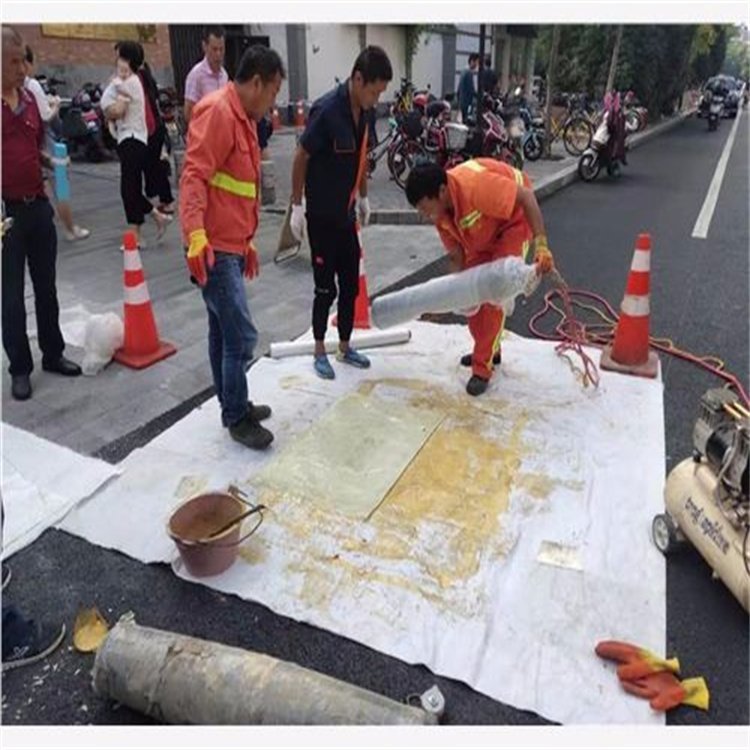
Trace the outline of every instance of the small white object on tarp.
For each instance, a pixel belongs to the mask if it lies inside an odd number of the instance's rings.
[[[664,457],[662,382],[604,372],[598,391],[583,391],[555,350],[555,344],[505,335],[502,365],[481,399],[465,395],[466,370],[457,363],[470,338],[466,328],[415,322],[409,344],[374,350],[370,370],[338,367],[335,381],[320,381],[306,358],[262,359],[247,373],[252,400],[272,404],[275,440],[269,451],[253,452],[234,442],[221,426],[219,405],[213,398],[124,460],[124,474],[69,514],[60,528],[146,562],[171,562],[178,577],[267,606],[280,615],[307,622],[412,664],[423,664],[437,674],[462,681],[491,698],[563,723],[664,724],[664,715],[652,711],[647,703],[623,692],[611,667],[593,654],[596,642],[606,639],[626,640],[659,651],[666,637],[665,560],[649,539],[652,515],[663,511]],[[241,546],[236,564],[219,576],[195,580],[186,572],[164,527],[174,507],[193,493],[237,484],[262,503],[268,491],[253,485],[260,472],[340,401],[352,392],[450,412],[372,517],[365,521],[327,510],[283,490],[269,498],[263,526]],[[466,471],[456,479],[451,461],[465,455]],[[427,483],[415,487],[406,480],[411,469]],[[504,509],[497,504],[498,492],[508,501]],[[435,515],[454,503],[453,513]]]
[[[522,294],[529,296],[538,286],[540,277],[535,266],[526,264],[522,258],[510,257],[483,264],[460,272],[439,277],[417,285],[375,298],[372,303],[371,314],[374,325],[379,328],[387,328],[413,320],[425,313],[474,312],[481,304],[490,303],[502,307],[507,315],[511,315],[515,298]]]
[[[84,345],[85,351],[81,366],[83,374],[89,376],[95,375],[111,362],[114,354],[123,344],[124,338],[124,325],[119,316],[112,312],[99,315],[92,315],[86,323]]]
[[[71,508],[81,501],[89,497],[107,481],[121,472],[118,468],[98,459],[90,458],[3,422],[2,428],[2,499],[4,516],[2,558],[6,559],[36,539],[40,534],[60,521]]]

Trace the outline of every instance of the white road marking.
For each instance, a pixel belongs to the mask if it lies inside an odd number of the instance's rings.
[[[743,112],[740,101],[738,108],[738,113],[718,162],[705,199],[691,234],[695,238],[706,239],[717,202],[731,151]]]

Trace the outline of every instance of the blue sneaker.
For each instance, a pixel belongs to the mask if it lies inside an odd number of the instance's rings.
[[[324,379],[333,380],[335,377],[335,373],[326,354],[314,356],[314,368],[319,377]]]
[[[370,360],[364,355],[351,348],[349,348],[346,352],[342,352],[339,350],[336,355],[337,361],[360,368],[365,369],[370,367]]]

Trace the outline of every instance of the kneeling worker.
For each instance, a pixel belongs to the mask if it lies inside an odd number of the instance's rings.
[[[532,240],[534,244],[534,259],[543,273],[554,268],[552,255],[548,247],[542,214],[527,175],[505,163],[490,158],[478,158],[463,163],[447,171],[433,163],[416,165],[407,179],[406,197],[422,216],[435,225],[450,256],[452,271],[458,271],[510,256],[526,257]],[[501,362],[500,345],[505,316],[501,308],[491,304],[483,304],[468,320],[469,329],[474,340],[474,352],[461,358],[461,364],[472,368],[472,375],[467,385],[467,392],[474,397],[486,392],[494,367]]]
[[[307,224],[312,258],[315,289],[312,320],[315,343],[314,369],[320,378],[332,379],[336,376],[325,352],[325,336],[330,308],[337,295],[336,282],[338,278],[338,324],[339,342],[338,361],[361,368],[370,367],[369,359],[349,346],[354,321],[355,303],[359,287],[360,249],[355,217],[355,208],[362,226],[369,222],[370,209],[367,194],[366,153],[368,146],[368,134],[373,135],[375,105],[392,77],[392,68],[386,53],[379,47],[369,46],[360,53],[355,62],[349,79],[313,103],[307,127],[301,137],[293,163],[291,231],[301,241]],[[306,198],[306,212],[302,203],[303,187]]]

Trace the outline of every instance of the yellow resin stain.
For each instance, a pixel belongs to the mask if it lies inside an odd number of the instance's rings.
[[[262,563],[266,558],[266,549],[255,540],[252,540],[239,547],[238,553],[240,558],[245,562],[251,565],[256,565]]]
[[[476,593],[467,592],[467,585],[478,572],[483,562],[507,556],[513,542],[503,533],[502,524],[513,491],[520,491],[537,500],[544,500],[562,482],[546,475],[520,471],[523,460],[534,449],[524,441],[524,432],[535,413],[498,398],[476,402],[416,379],[389,378],[364,381],[357,390],[368,396],[378,387],[406,390],[409,405],[439,410],[446,415],[444,421],[412,461],[368,522],[357,522],[288,494],[265,488],[259,500],[269,508],[269,521],[283,528],[283,541],[295,551],[287,570],[302,577],[298,597],[314,608],[326,608],[339,592],[358,598],[374,583],[410,591],[443,607],[470,616],[481,603]]]

